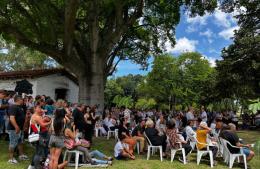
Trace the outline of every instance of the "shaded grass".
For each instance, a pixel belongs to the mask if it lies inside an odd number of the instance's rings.
[[[175,159],[172,164],[169,158],[164,160],[163,162],[159,162],[159,156],[157,155],[151,157],[149,161],[146,160],[146,155],[138,156],[136,160],[132,161],[130,160],[126,161],[122,161],[114,160],[113,166],[108,168],[115,169],[166,169],[170,168],[179,169],[203,169],[210,168],[209,161],[203,159],[198,167],[196,164],[196,153],[192,153],[189,159],[191,161],[186,165],[184,165]],[[260,168],[260,160],[259,151],[257,151],[257,147],[260,146],[260,131],[239,131],[238,133],[241,138],[247,143],[257,143],[254,149],[255,149],[256,156],[249,164],[251,168],[256,169]],[[0,141],[0,169],[23,169],[27,168],[30,162],[29,161],[21,162],[17,165],[11,165],[7,163],[8,159],[8,152],[7,154],[8,146],[8,142]],[[115,143],[115,139],[106,140],[106,138],[94,138],[93,141],[94,145],[92,150],[96,149],[100,150],[109,156],[113,156],[113,151]],[[218,165],[214,168],[218,169],[229,168],[224,163],[222,158],[218,158]],[[34,150],[26,143],[25,152],[31,157]],[[234,165],[234,168],[237,169],[237,165]],[[80,168],[85,169],[84,166]]]

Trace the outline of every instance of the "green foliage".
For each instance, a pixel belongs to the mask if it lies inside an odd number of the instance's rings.
[[[155,108],[156,104],[156,101],[154,99],[150,98],[148,99],[138,99],[135,105],[135,108],[143,110],[151,109]]]
[[[104,89],[105,101],[105,105],[110,107],[112,104],[112,102],[116,95],[117,96],[123,96],[124,94],[124,92],[122,88],[116,81],[117,80],[111,79],[109,79],[106,84],[105,91]]]
[[[3,49],[7,52],[0,52],[0,71],[14,71],[21,70],[40,69],[44,69],[58,66],[56,62],[51,58],[42,53],[39,52],[28,48],[23,46],[18,46],[14,44],[7,44],[4,40],[0,38],[0,49]]]
[[[113,102],[117,107],[121,107],[123,106],[127,108],[132,108],[134,104],[134,102],[132,98],[130,96],[126,97],[125,96],[123,97],[118,95],[114,97]]]
[[[234,38],[234,42],[228,47],[223,49],[222,54],[223,60],[217,62],[217,68],[218,74],[217,78],[218,82],[217,87],[218,93],[220,93],[218,97],[223,98],[230,97],[228,98],[253,99],[258,98],[260,93],[260,83],[259,79],[260,65],[260,44],[259,25],[260,19],[259,15],[260,11],[259,1],[257,0],[248,1],[242,0],[236,1],[224,1],[223,8],[225,11],[230,12],[239,9],[239,13],[236,17],[237,21],[238,19],[239,30],[235,32]]]
[[[152,71],[148,73],[146,78],[138,87],[138,92],[142,95],[148,97],[155,98],[156,102],[160,104],[172,105],[173,103],[175,109],[180,109],[180,104],[183,108],[193,104],[193,103],[200,104],[198,103],[207,104],[211,100],[214,95],[213,89],[215,84],[215,70],[210,65],[208,61],[202,57],[199,53],[192,52],[190,53],[184,53],[178,57],[174,57],[169,55],[162,55],[155,57],[152,68]],[[175,106],[178,105],[178,107]]]
[[[248,104],[248,109],[254,113],[257,113],[255,112],[260,111],[260,99],[255,100],[253,102],[255,103],[253,103],[249,105]]]

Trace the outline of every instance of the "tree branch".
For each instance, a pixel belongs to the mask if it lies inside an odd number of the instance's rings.
[[[64,50],[66,55],[69,56],[70,56],[72,48],[73,41],[73,37],[75,28],[76,19],[76,15],[79,3],[79,0],[67,0],[66,3],[67,1],[65,8],[65,14],[64,37]]]

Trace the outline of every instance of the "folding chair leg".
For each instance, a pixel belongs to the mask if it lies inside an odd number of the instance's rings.
[[[213,154],[211,150],[209,153],[210,159],[210,163],[212,169],[213,167]]]
[[[79,152],[76,152],[75,165],[75,169],[78,169],[79,157]]]
[[[234,164],[235,158],[232,156],[231,155],[229,162],[229,168],[232,168],[233,166],[233,162]]]
[[[160,147],[160,153],[161,163],[163,160],[163,156],[162,153],[163,155],[162,148],[162,147]]]
[[[147,158],[147,160],[149,160],[151,151],[150,152],[151,147],[148,147]]]
[[[186,162],[185,149],[183,147],[182,149],[183,161],[185,165],[186,163]]]
[[[67,152],[66,150],[64,154],[63,161],[65,161],[66,160]]]
[[[243,155],[244,164],[244,168],[247,169],[247,164],[246,155]]]
[[[177,151],[172,149],[171,152],[171,161],[172,163],[175,156],[176,152]]]
[[[197,165],[199,165],[202,155],[202,153],[201,152],[197,152]]]

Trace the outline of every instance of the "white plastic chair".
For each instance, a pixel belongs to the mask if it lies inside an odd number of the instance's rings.
[[[137,153],[140,154],[140,141],[137,141],[135,146],[137,150]]]
[[[175,155],[177,151],[182,151],[183,159],[183,164],[186,164],[186,161],[185,150],[186,149],[182,148],[182,144],[179,142],[177,143],[181,146],[180,147],[179,149],[171,149],[171,162],[173,162]]]
[[[116,140],[118,137],[118,129],[116,129],[113,131],[109,129],[108,133],[107,134],[107,140],[109,140],[109,139],[113,134]]]
[[[65,152],[63,161],[67,160],[66,159],[67,154],[68,156],[68,163],[70,163],[71,156],[74,152],[75,156],[75,169],[78,169],[79,163],[79,155],[84,155],[83,152],[82,152],[75,150],[66,150]]]
[[[144,131],[144,135],[147,141],[148,145],[147,160],[149,160],[151,153],[151,149],[152,151],[152,156],[154,154],[157,149],[159,149],[160,153],[160,158],[162,163],[163,159],[162,155],[163,157],[162,152],[162,146],[156,146],[152,145],[152,144],[145,132]]]
[[[207,146],[207,150],[199,150],[197,147],[197,164],[198,166],[200,162],[203,155],[209,154],[210,158],[210,165],[212,169],[213,167],[213,153],[209,148],[210,146],[214,146],[212,145],[211,145],[199,142],[195,137],[195,139],[197,144],[202,144]]]
[[[231,145],[232,144],[228,141],[222,138],[222,140],[224,144],[224,148],[226,151],[228,156],[228,160],[229,168],[232,168],[235,160],[236,160],[236,157],[239,161],[239,157],[243,157],[244,163],[244,169],[247,169],[247,165],[246,156],[243,152],[243,147],[239,147]],[[234,154],[232,154],[228,148],[228,146],[226,145],[232,146],[230,147],[240,149],[240,153]]]

